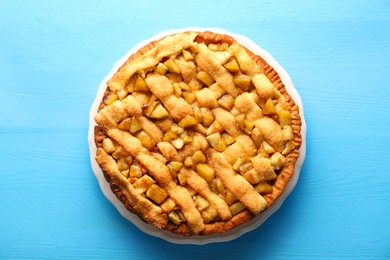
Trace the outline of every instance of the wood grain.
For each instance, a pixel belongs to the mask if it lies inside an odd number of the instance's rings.
[[[186,2],[174,1],[164,4],[157,1],[140,1],[133,3],[126,1],[37,1],[0,1],[0,142],[2,151],[0,159],[0,259],[21,258],[125,258],[144,259],[189,257],[193,259],[223,257],[228,259],[333,258],[390,258],[390,206],[388,202],[390,182],[388,162],[390,138],[390,105],[390,72],[390,6],[388,1],[373,0],[361,1],[232,1],[224,3],[209,1]],[[135,44],[163,30],[189,26],[219,27],[247,36],[271,53],[290,75],[303,101],[308,130],[306,160],[296,188],[280,209],[260,227],[232,242],[202,246],[174,245],[157,238],[147,236],[122,217],[102,194],[90,167],[87,139],[89,110],[100,82],[116,61]]]

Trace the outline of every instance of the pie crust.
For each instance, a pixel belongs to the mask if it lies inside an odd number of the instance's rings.
[[[159,229],[164,229],[176,234],[185,236],[221,233],[237,228],[268,208],[281,196],[292,177],[302,141],[301,130],[302,123],[298,107],[287,91],[277,72],[262,58],[241,45],[231,36],[207,31],[203,32],[187,31],[168,36],[147,44],[129,58],[107,82],[107,88],[95,118],[97,125],[94,131],[94,138],[97,149],[96,158],[112,191],[128,210],[136,214],[144,221]]]

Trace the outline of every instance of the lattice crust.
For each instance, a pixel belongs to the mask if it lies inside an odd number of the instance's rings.
[[[186,32],[167,37],[147,45],[130,57],[107,83],[107,89],[95,119],[98,124],[95,129],[95,141],[98,148],[96,158],[114,192],[127,208],[158,229],[165,229],[181,235],[205,235],[230,230],[248,221],[271,205],[280,196],[294,173],[295,162],[298,157],[301,140],[300,130],[301,124],[298,108],[287,92],[276,71],[261,58],[239,44],[230,36],[206,32]]]

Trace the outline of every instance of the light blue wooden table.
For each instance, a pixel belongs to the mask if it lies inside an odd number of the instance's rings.
[[[20,1],[2,0],[0,6],[0,259],[20,258],[79,259],[93,258],[168,259],[183,257],[197,259],[259,259],[326,258],[390,258],[390,89],[390,2],[386,0],[358,1],[232,1],[225,3],[218,1],[171,1],[165,5],[157,1],[58,1]],[[121,216],[102,194],[90,166],[87,138],[89,110],[100,82],[116,61],[135,44],[163,30],[181,28],[190,26],[218,27],[247,36],[272,54],[290,75],[303,100],[308,130],[306,160],[296,188],[280,209],[259,228],[231,242],[201,246],[172,244],[145,234]]]

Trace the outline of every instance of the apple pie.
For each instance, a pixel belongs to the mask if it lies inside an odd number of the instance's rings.
[[[294,168],[302,141],[301,136],[301,120],[298,107],[287,91],[277,72],[262,58],[245,47],[230,36],[211,32],[186,31],[161,38],[146,45],[133,54],[107,82],[107,87],[95,118],[94,138],[97,149],[96,158],[112,191],[127,209],[152,226],[185,236],[221,233],[234,229],[254,218],[273,204],[282,193],[294,174]]]

